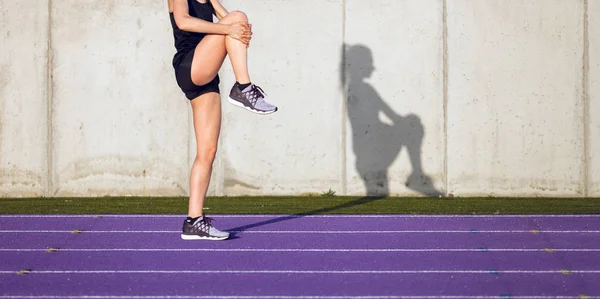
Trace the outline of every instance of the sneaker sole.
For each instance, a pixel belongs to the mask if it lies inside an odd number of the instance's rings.
[[[181,234],[181,239],[186,240],[206,240],[217,241],[224,240],[230,237],[228,236],[230,235],[223,237],[213,237],[194,235],[189,235]]]
[[[246,106],[238,101],[235,100],[230,97],[228,97],[228,102],[236,106],[244,109],[257,114],[265,115],[273,113],[277,111],[278,109],[279,108],[275,108],[275,110],[271,111],[262,111],[254,109],[250,107]]]

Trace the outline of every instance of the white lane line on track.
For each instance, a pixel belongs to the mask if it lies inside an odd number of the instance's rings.
[[[320,231],[300,230],[296,231],[282,230],[231,231],[225,230],[231,233],[258,234],[402,234],[425,233],[429,234],[434,233],[467,233],[471,234],[480,233],[519,233],[536,234],[540,233],[573,234],[587,233],[596,234],[600,233],[600,230],[386,230],[350,230]],[[77,233],[181,233],[181,230],[77,230]],[[0,230],[0,233],[73,233],[75,230]]]
[[[229,249],[217,248],[71,248],[22,248],[8,249],[0,248],[0,252],[45,252],[49,250],[56,252],[370,252],[462,252],[554,252],[600,252],[600,248],[584,248],[580,249],[560,248],[533,248],[529,249],[519,248],[456,248],[406,249],[399,249],[395,248],[389,249],[346,249],[296,248],[284,249],[262,248],[233,248]]]
[[[27,275],[36,274],[564,274],[600,274],[600,270],[504,270],[497,270],[493,269],[487,270],[202,270],[194,269],[192,270],[32,270],[28,271]],[[0,274],[14,274],[18,271],[9,271],[1,270]]]
[[[59,299],[143,299],[158,299],[162,298],[183,299],[208,299],[212,298],[217,299],[300,299],[571,299],[594,298],[598,298],[598,296],[589,296],[585,295],[575,296],[517,296],[513,295],[507,296],[491,296],[487,295],[475,296],[470,295],[450,296],[369,296],[253,296],[190,296],[174,295],[152,296],[96,296],[92,295],[70,296],[0,296],[3,299],[19,299],[23,298],[44,299],[56,298]]]
[[[216,218],[265,218],[272,219],[285,217],[292,218],[468,218],[552,218],[600,218],[600,214],[564,215],[477,215],[392,215],[278,215],[217,215],[219,214],[210,216]],[[76,215],[42,215],[31,214],[27,215],[0,215],[0,218],[87,218],[92,217],[115,218],[185,218],[185,215],[108,215],[98,214]]]

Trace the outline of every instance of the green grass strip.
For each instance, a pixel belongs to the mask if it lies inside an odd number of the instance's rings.
[[[400,197],[374,198],[334,196],[330,197],[208,197],[205,206],[205,214],[464,214],[579,214],[600,214],[600,198],[432,198],[408,198]],[[181,197],[103,197],[99,198],[8,198],[0,199],[0,214],[182,214],[187,214],[187,198]]]

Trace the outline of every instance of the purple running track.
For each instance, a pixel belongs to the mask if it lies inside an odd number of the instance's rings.
[[[369,216],[342,216],[230,215],[216,216],[216,227],[235,232],[230,240],[220,242],[200,241],[183,241],[178,237],[183,216],[146,216],[136,215],[114,216],[26,216],[0,216],[0,298],[82,298],[86,296],[97,298],[122,298],[139,296],[149,298],[173,297],[178,298],[337,298],[375,298],[379,297],[398,298],[515,298],[531,296],[538,298],[594,298],[600,294],[600,217],[591,215],[527,216],[419,216],[393,215]]]

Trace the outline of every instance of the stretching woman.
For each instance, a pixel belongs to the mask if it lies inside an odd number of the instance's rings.
[[[245,14],[238,11],[229,12],[216,0],[168,0],[171,21],[177,52],[172,60],[176,79],[179,86],[191,102],[197,147],[197,154],[190,173],[190,194],[188,212],[188,218],[184,221],[182,239],[189,240],[223,240],[229,238],[229,233],[220,231],[212,226],[210,218],[203,216],[203,206],[210,179],[212,167],[217,148],[221,122],[221,108],[218,72],[222,65],[226,56],[230,58],[236,81],[229,94],[228,101],[235,105],[259,114],[268,114],[277,111],[277,107],[266,102],[264,93],[261,88],[251,83],[247,66],[247,49],[252,36],[251,26]],[[213,24],[213,14],[220,20]]]

